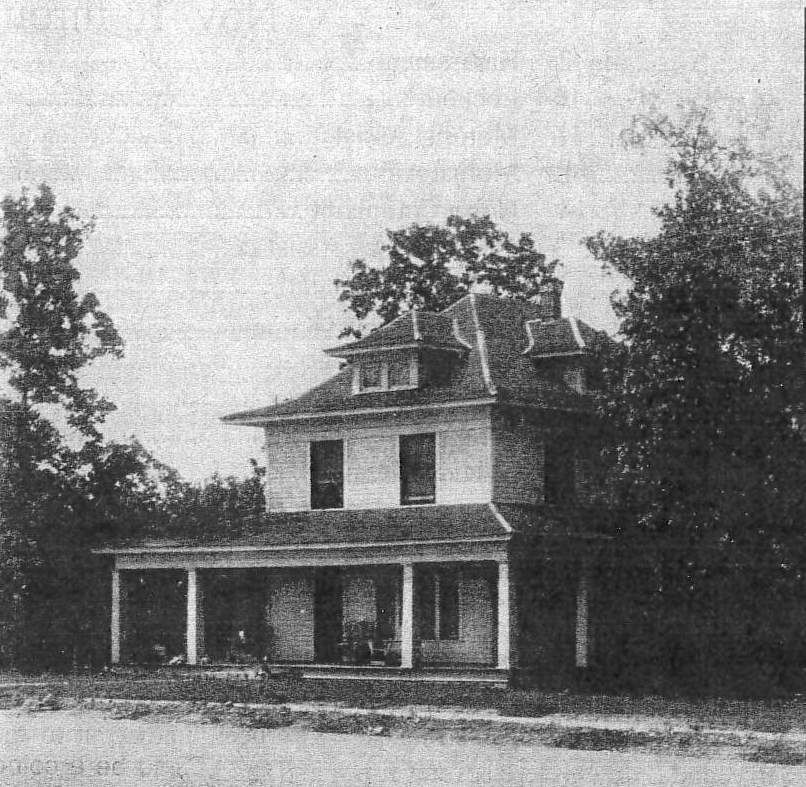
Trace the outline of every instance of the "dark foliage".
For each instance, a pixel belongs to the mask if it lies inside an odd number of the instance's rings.
[[[92,226],[67,206],[57,212],[53,193],[43,184],[35,194],[3,199],[0,316],[0,364],[19,400],[0,398],[0,663],[32,668],[60,668],[79,663],[102,663],[107,657],[107,640],[97,632],[107,630],[108,567],[90,552],[100,541],[212,530],[216,527],[242,528],[262,511],[261,471],[254,462],[254,474],[243,482],[215,477],[203,487],[190,486],[137,442],[104,442],[99,427],[113,405],[79,381],[81,371],[97,357],[122,355],[122,343],[110,317],[102,311],[94,293],[79,295],[77,257]],[[59,405],[65,421],[85,439],[78,448],[72,447],[38,409],[39,405]]]
[[[387,230],[388,242],[381,248],[388,256],[388,265],[375,268],[359,258],[352,263],[350,279],[335,279],[335,285],[341,289],[339,298],[361,323],[372,316],[380,318],[381,324],[386,324],[405,311],[414,308],[430,311],[441,311],[476,288],[504,297],[527,299],[536,297],[543,282],[554,277],[557,261],[547,261],[545,255],[536,250],[531,235],[524,233],[515,242],[488,217],[472,215],[468,218],[451,215],[444,225],[413,225],[396,231]],[[340,335],[361,337],[361,327],[347,326]]]
[[[604,352],[604,392],[599,406],[617,437],[611,459],[621,504],[633,514],[623,525],[628,573],[620,582],[638,589],[633,644],[639,650],[633,662],[662,673],[671,684],[707,687],[743,686],[745,690],[786,685],[798,679],[806,663],[801,645],[806,624],[804,614],[806,447],[803,430],[803,324],[802,197],[774,164],[760,160],[740,142],[722,146],[709,128],[707,112],[693,108],[678,123],[658,112],[636,119],[627,140],[636,145],[659,141],[667,146],[669,201],[655,210],[661,230],[652,238],[593,236],[585,242],[597,261],[629,278],[630,292],[614,301],[623,341]],[[640,567],[629,555],[641,555]]]

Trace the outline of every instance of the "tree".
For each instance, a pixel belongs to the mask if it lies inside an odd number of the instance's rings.
[[[97,297],[91,292],[79,297],[74,286],[80,275],[74,262],[94,224],[84,221],[68,206],[56,213],[54,195],[44,183],[33,197],[25,190],[17,200],[7,196],[2,203],[4,233],[0,266],[4,295],[0,294],[0,320],[10,320],[10,326],[0,334],[0,368],[9,369],[8,383],[20,393],[23,404],[58,403],[65,408],[69,423],[90,438],[98,438],[97,425],[113,406],[90,388],[81,388],[77,378],[78,371],[102,355],[122,356],[122,342],[112,321],[101,309]]]
[[[262,517],[266,510],[263,483],[265,468],[260,466],[255,459],[250,459],[252,471],[247,478],[240,480],[232,476],[225,477],[215,474],[202,485],[182,484],[180,494],[166,495],[164,509],[167,516],[164,532],[180,537],[201,538],[214,538],[226,535],[236,537],[259,531]]]
[[[91,292],[80,297],[74,288],[79,276],[75,261],[92,226],[67,206],[57,213],[53,193],[43,184],[32,197],[25,190],[18,199],[8,197],[2,201],[2,251],[0,255],[0,319],[4,323],[0,338],[0,367],[7,372],[8,383],[20,399],[0,398],[0,463],[0,626],[3,638],[3,658],[19,664],[55,665],[76,657],[80,627],[91,594],[94,575],[89,550],[97,535],[96,499],[86,481],[103,452],[98,426],[113,406],[90,388],[82,388],[77,378],[82,368],[104,354],[121,355],[121,341],[113,324]],[[68,446],[56,428],[35,409],[39,404],[58,404],[64,409],[68,422],[89,440],[78,452]]]
[[[48,517],[52,512],[52,502],[58,487],[56,476],[48,459],[58,454],[61,439],[55,429],[24,405],[0,398],[0,663],[19,663],[22,657],[30,651],[34,636],[28,623],[37,579],[44,561],[41,543],[47,538]]]
[[[19,400],[0,397],[0,662],[30,668],[63,667],[108,657],[105,641],[108,595],[108,568],[91,556],[91,548],[103,540],[173,534],[189,536],[227,526],[238,533],[256,525],[263,508],[261,469],[253,462],[253,475],[245,480],[215,478],[203,487],[191,486],[137,442],[105,442],[98,428],[114,405],[78,381],[81,370],[101,355],[122,356],[122,342],[110,317],[102,311],[94,293],[80,296],[74,287],[80,275],[75,261],[92,226],[67,206],[56,214],[54,195],[44,184],[32,198],[26,191],[18,199],[3,199],[0,318],[6,323],[0,337],[0,364]],[[72,449],[36,406],[43,404],[61,405],[69,423],[87,439],[81,449]]]
[[[524,232],[515,243],[486,216],[471,215],[468,219],[453,215],[448,217],[445,226],[413,224],[404,229],[386,232],[388,242],[381,248],[388,256],[388,264],[382,267],[373,267],[360,258],[352,262],[350,279],[336,279],[334,284],[341,289],[339,298],[360,322],[375,314],[385,325],[407,309],[416,308],[431,311],[441,311],[474,289],[482,289],[503,297],[528,299],[537,295],[542,283],[554,276],[557,260],[547,262],[544,255],[535,250],[533,238]],[[340,336],[361,336],[361,327],[347,326]]]
[[[604,358],[605,394],[599,404],[618,437],[613,454],[621,501],[634,514],[635,533],[646,536],[641,549],[657,549],[655,591],[662,596],[666,628],[679,612],[688,618],[680,625],[690,633],[693,623],[721,608],[717,619],[733,627],[729,632],[706,622],[700,646],[711,636],[714,651],[751,654],[760,663],[759,649],[792,641],[792,627],[806,623],[784,619],[802,597],[806,558],[806,540],[803,535],[806,444],[802,430],[803,318],[802,197],[773,162],[762,160],[740,142],[721,144],[710,129],[708,112],[694,107],[678,121],[656,111],[636,119],[625,138],[631,144],[663,143],[668,149],[667,178],[670,200],[654,210],[661,226],[655,238],[611,237],[600,233],[586,240],[589,251],[605,266],[630,278],[631,290],[614,301],[623,341]]]

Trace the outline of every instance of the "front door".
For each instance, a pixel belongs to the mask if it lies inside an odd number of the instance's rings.
[[[340,662],[339,643],[343,637],[342,626],[342,579],[339,569],[333,568],[324,568],[316,571],[314,600],[315,662],[320,663],[336,663]]]

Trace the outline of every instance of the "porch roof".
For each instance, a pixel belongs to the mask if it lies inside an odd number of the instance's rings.
[[[509,537],[514,529],[492,504],[430,505],[358,510],[341,509],[267,513],[248,533],[228,533],[223,529],[213,535],[126,541],[107,545],[94,551],[109,554],[148,550],[164,551],[173,549],[253,547],[265,549],[313,546],[331,546],[336,547],[401,543],[455,542],[502,540]]]

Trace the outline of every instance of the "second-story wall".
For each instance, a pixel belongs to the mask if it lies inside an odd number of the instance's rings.
[[[605,486],[603,468],[598,457],[599,439],[583,430],[547,424],[540,425],[532,424],[515,414],[494,413],[491,420],[493,483],[493,501],[532,505],[546,503],[590,506],[612,504],[612,491]],[[547,447],[560,446],[568,453],[570,465],[567,469],[569,476],[566,492],[568,496],[562,500],[547,500],[546,477]]]
[[[497,414],[492,417],[493,500],[500,502],[520,503],[532,505],[543,502],[544,488],[544,451],[543,436],[538,428],[518,418]]]
[[[320,440],[343,439],[344,473],[344,507],[348,509],[396,507],[400,503],[399,437],[404,434],[431,433],[436,434],[436,504],[489,502],[492,498],[492,447],[489,409],[482,407],[430,411],[406,414],[367,416],[326,424],[313,425],[302,423],[266,427],[266,450],[267,468],[265,487],[268,509],[275,511],[297,511],[310,509],[310,442]]]

